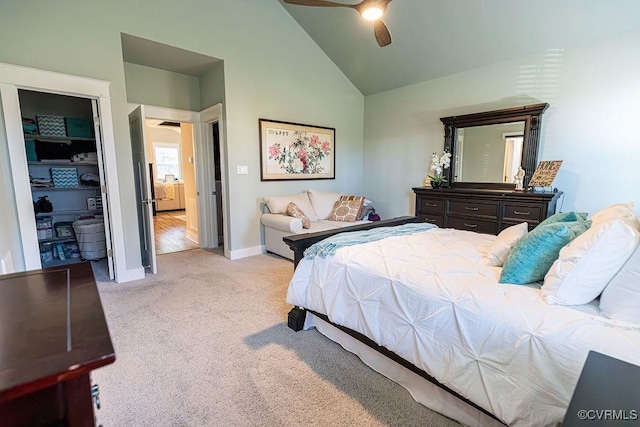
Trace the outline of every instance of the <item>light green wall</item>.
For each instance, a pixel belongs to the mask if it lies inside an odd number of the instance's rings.
[[[121,32],[200,53],[224,60],[227,167],[234,173],[237,164],[249,165],[249,175],[229,174],[228,195],[230,212],[227,212],[232,238],[228,249],[237,250],[260,245],[259,204],[264,195],[295,192],[310,188],[360,193],[362,189],[363,118],[364,98],[291,17],[277,1],[253,0],[194,0],[178,4],[172,0],[154,0],[89,2],[78,0],[47,2],[38,0],[4,2],[0,16],[0,40],[16,40],[16,43],[1,43],[0,62],[15,64],[110,81],[118,173],[121,194],[127,263],[128,269],[140,266],[132,161],[128,124],[124,66],[121,47]],[[259,117],[336,127],[336,180],[286,182],[260,182],[258,122]]]
[[[224,68],[224,62],[221,61],[213,66],[208,72],[200,76],[200,89],[201,109],[203,110],[219,103],[225,104],[225,91]]]
[[[553,185],[565,192],[562,209],[593,212],[610,204],[637,200],[637,186],[640,176],[637,160],[640,156],[640,138],[637,129],[637,101],[640,97],[640,31],[631,31],[581,46],[542,52],[513,61],[498,64],[369,96],[365,100],[365,134],[364,169],[368,175],[364,183],[365,194],[373,200],[378,211],[385,217],[414,213],[414,196],[411,187],[421,186],[427,174],[430,154],[443,150],[443,126],[438,118],[547,101],[551,106],[543,115],[540,160],[565,160]]]
[[[124,63],[127,102],[134,104],[140,104],[171,108],[192,111],[200,111],[200,83],[197,77],[190,76],[130,63]]]

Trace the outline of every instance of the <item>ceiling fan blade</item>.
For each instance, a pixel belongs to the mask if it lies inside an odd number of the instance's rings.
[[[340,3],[324,0],[282,0],[286,3],[289,4],[306,6],[327,7],[339,7],[354,8],[358,5],[353,5]]]
[[[382,20],[377,20],[374,25],[374,32],[376,40],[381,48],[390,44],[391,44],[392,40],[391,35],[387,27]]]

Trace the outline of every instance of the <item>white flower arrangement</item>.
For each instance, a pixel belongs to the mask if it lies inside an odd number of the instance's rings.
[[[451,153],[444,151],[440,157],[435,153],[432,154],[430,169],[434,175],[429,175],[429,178],[435,182],[447,182],[447,180],[443,174],[444,170],[450,168],[451,157]]]

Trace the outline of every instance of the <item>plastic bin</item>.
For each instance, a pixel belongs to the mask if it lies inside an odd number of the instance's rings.
[[[97,260],[106,257],[106,242],[104,224],[103,220],[99,219],[86,219],[84,220],[78,220],[73,222],[73,227],[80,252],[82,258],[89,260]]]

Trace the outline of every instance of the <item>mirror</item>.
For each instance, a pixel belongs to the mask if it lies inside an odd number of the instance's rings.
[[[524,187],[526,188],[537,164],[540,129],[540,117],[548,107],[547,103],[532,105],[465,115],[440,118],[445,127],[445,138],[444,149],[452,153],[451,166],[447,172],[447,179],[452,187],[472,187],[506,189],[514,189],[514,177],[520,165],[525,171]]]

